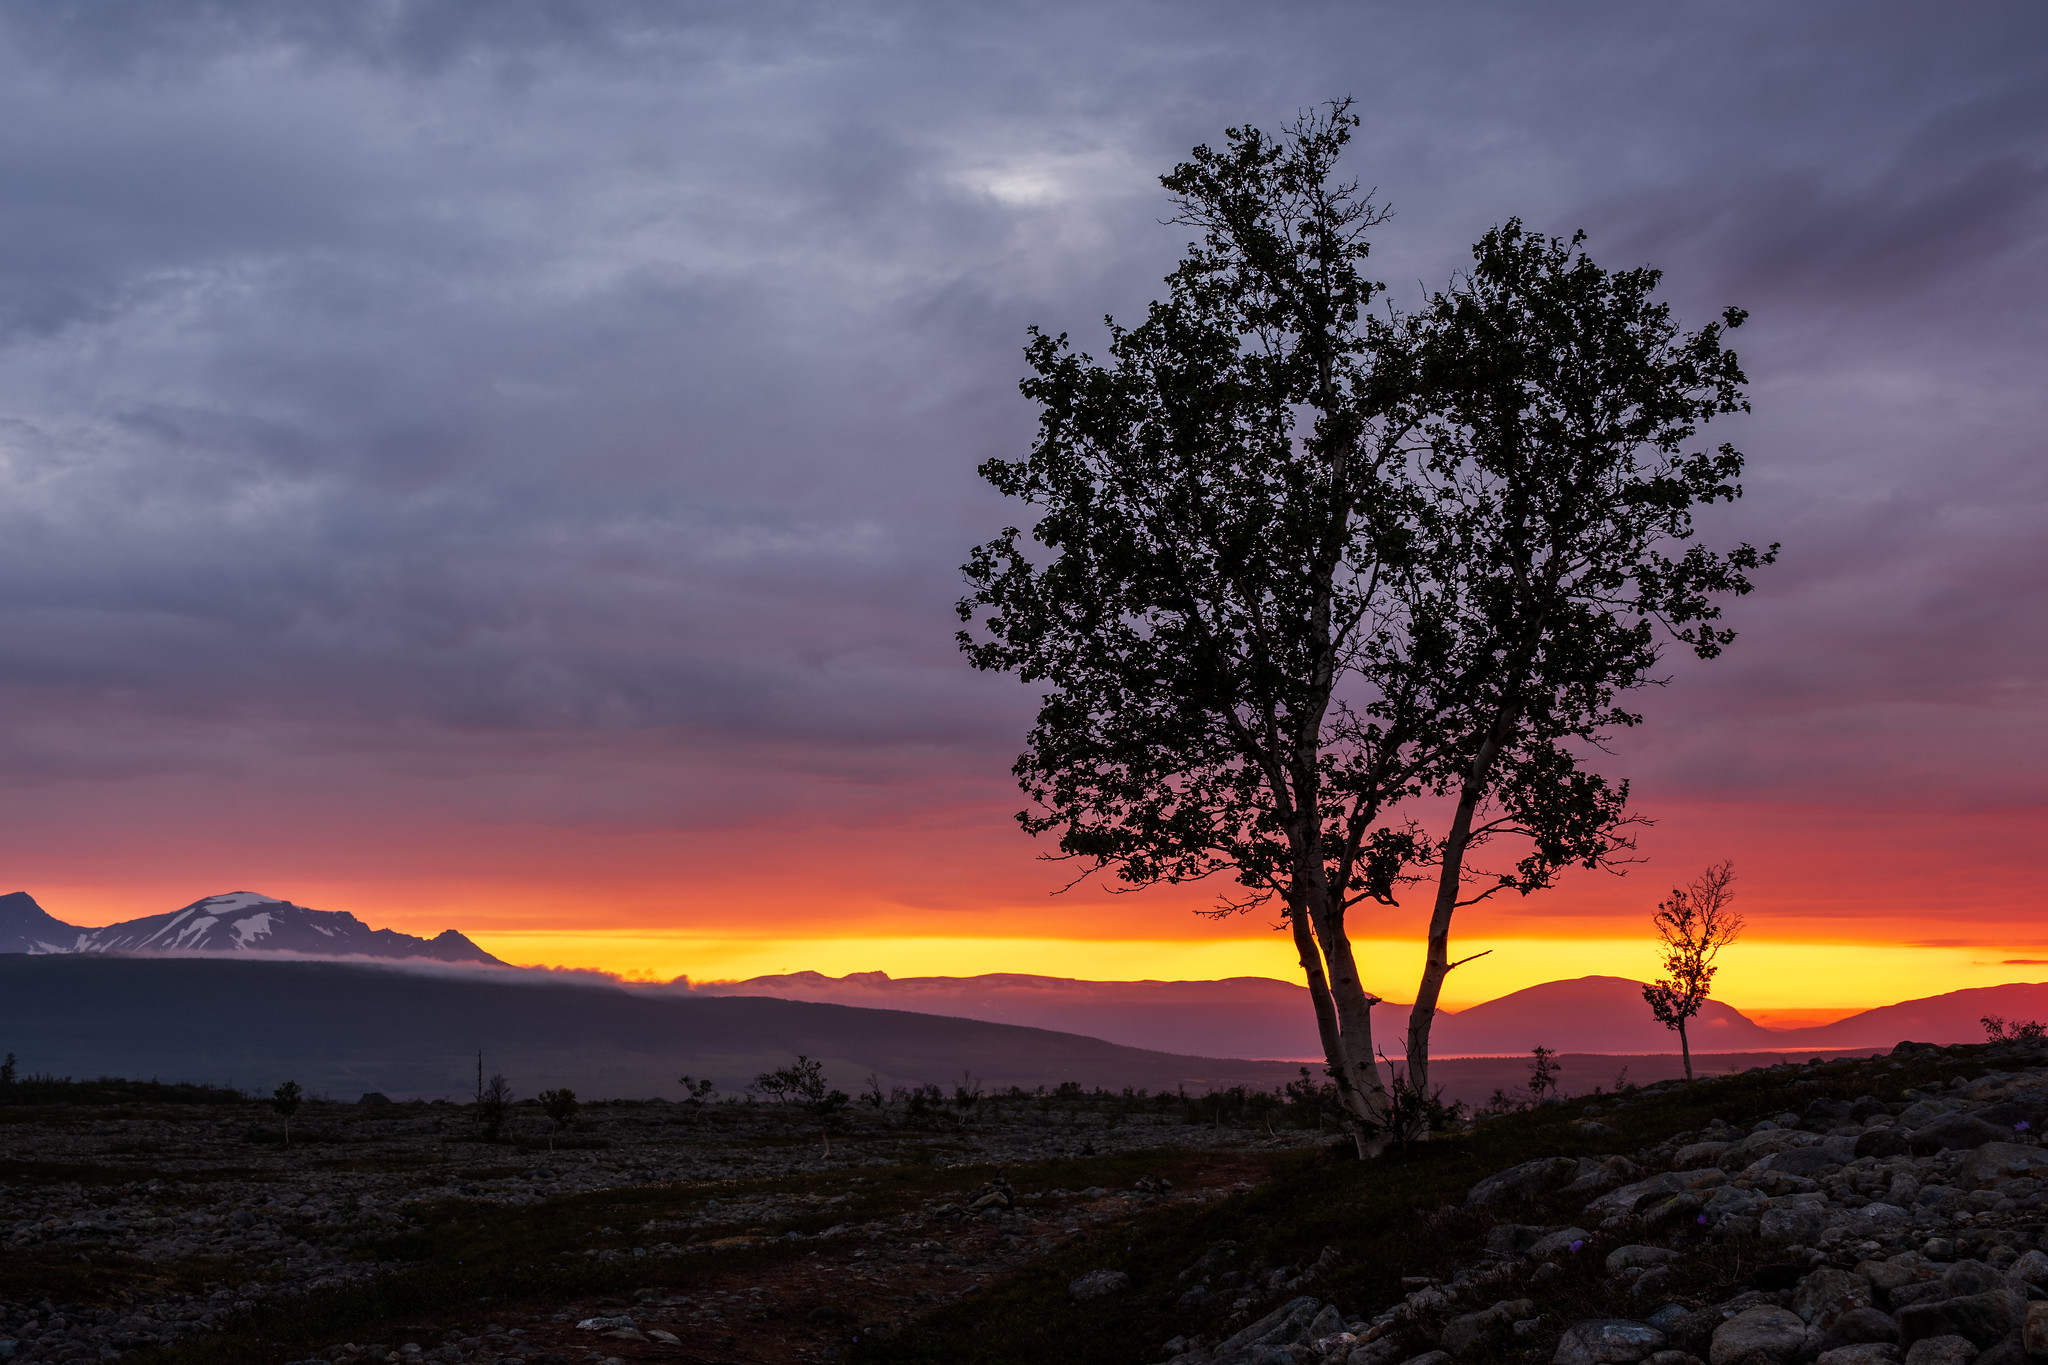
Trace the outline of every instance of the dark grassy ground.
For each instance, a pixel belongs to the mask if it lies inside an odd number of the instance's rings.
[[[1465,1133],[1360,1164],[1345,1144],[1248,1158],[1257,1187],[1204,1207],[1165,1205],[1090,1230],[969,1298],[889,1335],[847,1324],[853,1365],[1118,1365],[1158,1359],[1169,1336],[1232,1331],[1226,1293],[1209,1312],[1177,1312],[1181,1271],[1219,1241],[1242,1244],[1226,1268],[1253,1271],[1312,1262],[1329,1246],[1339,1258],[1310,1291],[1364,1317],[1399,1299],[1402,1276],[1444,1277],[1473,1257],[1496,1222],[1571,1222],[1576,1206],[1467,1211],[1461,1199],[1477,1179],[1534,1156],[1632,1154],[1717,1117],[1743,1126],[1822,1097],[1896,1099],[1904,1089],[2011,1063],[2010,1056],[1979,1047],[1752,1073],[1618,1096],[1591,1096],[1493,1120]],[[158,1352],[125,1355],[139,1365],[271,1365],[340,1341],[401,1340],[490,1318],[512,1323],[643,1288],[685,1293],[712,1276],[766,1275],[819,1245],[765,1241],[784,1233],[880,1219],[971,1193],[995,1168],[947,1165],[946,1144],[929,1142],[913,1163],[719,1182],[621,1187],[521,1207],[457,1198],[428,1208],[419,1227],[363,1253],[408,1267],[370,1283],[315,1293],[230,1323],[225,1331]],[[5,1256],[0,1295],[110,1304],[168,1289],[187,1293],[261,1276],[261,1268],[202,1259],[165,1266],[133,1262],[89,1248]],[[630,1244],[639,1225],[698,1213],[708,1201],[764,1192],[846,1194],[848,1202],[770,1223],[703,1227],[702,1240],[751,1235],[756,1245],[610,1262],[576,1253]],[[1005,1173],[1018,1189],[1130,1188],[1141,1175],[1162,1175],[1184,1185],[1219,1154],[1159,1150],[1009,1166]],[[1559,1320],[1647,1312],[1599,1269],[1599,1242],[1534,1296]],[[1674,1297],[1703,1303],[1723,1299],[1773,1253],[1757,1244],[1701,1243],[1678,1262]],[[1129,1273],[1131,1292],[1084,1305],[1072,1302],[1065,1286],[1078,1274],[1109,1266]],[[13,1165],[7,1180],[93,1180],[90,1167]],[[1554,1338],[1540,1346],[1496,1344],[1494,1359],[1547,1360]],[[1590,1106],[1619,1136],[1590,1137],[1574,1128]],[[337,1168],[380,1158],[336,1149]],[[1492,1299],[1528,1292],[1502,1283]],[[1437,1324],[1418,1323],[1418,1347]]]
[[[1224,1308],[1188,1315],[1172,1307],[1188,1284],[1176,1277],[1209,1248],[1228,1239],[1243,1244],[1232,1266],[1249,1269],[1305,1264],[1333,1246],[1341,1259],[1310,1291],[1359,1316],[1382,1310],[1400,1297],[1402,1276],[1449,1277],[1458,1261],[1475,1258],[1489,1229],[1501,1222],[1568,1223],[1574,1206],[1471,1211],[1461,1206],[1465,1191],[1486,1175],[1535,1157],[1629,1154],[1719,1117],[1738,1126],[1802,1107],[1816,1096],[1896,1098],[1906,1088],[1984,1070],[2000,1059],[1988,1048],[1971,1046],[1891,1060],[1852,1060],[1744,1074],[1617,1099],[1614,1095],[1588,1097],[1490,1121],[1470,1134],[1393,1153],[1379,1162],[1359,1163],[1340,1146],[1294,1163],[1270,1184],[1196,1213],[1165,1213],[1115,1239],[1104,1238],[1049,1256],[975,1301],[947,1308],[894,1339],[858,1343],[854,1365],[1123,1365],[1160,1358],[1166,1338],[1199,1330],[1218,1336],[1233,1328]],[[1600,1272],[1607,1241],[1598,1240],[1567,1266],[1566,1277],[1532,1292],[1504,1282],[1488,1301],[1528,1295],[1556,1307],[1554,1328],[1586,1316],[1633,1316],[1656,1306],[1629,1300],[1623,1285]],[[1737,1242],[1701,1244],[1677,1264],[1671,1297],[1703,1303],[1724,1299],[1773,1254],[1767,1245]],[[1072,1277],[1103,1267],[1124,1270],[1134,1281],[1130,1293],[1081,1305],[1065,1289]],[[1588,1138],[1572,1128],[1591,1104],[1620,1137]],[[1497,1345],[1497,1359],[1547,1360],[1555,1335],[1519,1352]],[[1427,1350],[1436,1323],[1423,1323],[1414,1345]]]
[[[708,1275],[757,1273],[812,1253],[817,1243],[776,1244],[769,1240],[791,1230],[813,1234],[834,1223],[869,1221],[920,1208],[932,1197],[960,1198],[996,1173],[994,1167],[919,1165],[865,1169],[865,1183],[847,1203],[785,1219],[705,1227],[700,1234],[705,1243],[741,1234],[761,1239],[753,1246],[610,1264],[575,1253],[628,1244],[640,1223],[698,1212],[711,1197],[727,1200],[756,1193],[844,1192],[852,1171],[690,1185],[651,1185],[602,1191],[520,1208],[457,1198],[422,1210],[423,1226],[376,1248],[378,1259],[407,1261],[408,1270],[367,1284],[311,1294],[284,1307],[252,1313],[218,1334],[130,1358],[144,1365],[267,1365],[341,1341],[424,1339],[448,1326],[475,1325],[481,1316],[511,1321],[552,1312],[566,1304],[651,1288],[684,1293]],[[1145,1174],[1184,1179],[1189,1167],[1217,1162],[1214,1154],[1133,1153],[1008,1167],[1005,1173],[1020,1188],[1128,1187]]]

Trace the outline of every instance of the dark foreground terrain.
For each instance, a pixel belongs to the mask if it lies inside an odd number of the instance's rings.
[[[317,1105],[300,1112],[289,1151],[267,1110],[226,1093],[130,1085],[16,1087],[0,1108],[0,1345],[13,1361],[233,1362],[344,1361],[1137,1362],[1189,1365],[1537,1365],[1807,1365],[2023,1365],[2048,1339],[2044,1237],[2048,1060],[2037,1046],[1903,1047],[1893,1056],[1780,1066],[1694,1084],[1667,1083],[1514,1113],[1363,1165],[1314,1129],[1314,1104],[1080,1093],[907,1099],[857,1109],[826,1153],[809,1119],[762,1105],[595,1105],[549,1144],[550,1123],[525,1106],[493,1144],[461,1105]]]

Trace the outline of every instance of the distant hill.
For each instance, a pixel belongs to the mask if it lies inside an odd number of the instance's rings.
[[[1885,1046],[1902,1039],[1943,1044],[1985,1041],[1982,1016],[1998,1016],[2011,1021],[2048,1021],[2048,983],[2017,983],[1966,989],[1867,1010],[1828,1025],[1775,1033],[1780,1046],[1827,1048]]]
[[[988,1087],[1055,1085],[1070,1079],[1091,1087],[1206,1090],[1239,1083],[1269,1089],[1298,1074],[1288,1064],[1213,1059],[1129,1048],[1067,1033],[927,1015],[773,999],[708,997],[684,991],[491,968],[404,966],[241,957],[136,957],[69,954],[0,956],[0,1051],[16,1051],[24,1071],[237,1084],[267,1090],[288,1078],[345,1099],[373,1089],[397,1097],[465,1096],[473,1089],[476,1051],[522,1095],[565,1084],[587,1097],[676,1097],[678,1075],[709,1076],[728,1092],[801,1053],[823,1061],[831,1083],[853,1093],[872,1071],[884,1085],[957,1084],[967,1072]]]
[[[1101,1038],[1124,1045],[1191,1054],[1285,1059],[1321,1056],[1307,991],[1303,986],[1262,977],[1241,977],[1210,981],[1149,981],[1103,982],[1021,974],[895,978],[881,972],[854,973],[840,978],[800,972],[735,982],[698,984],[692,990],[701,995],[759,996],[915,1012],[1047,1028]],[[1405,1027],[1406,1010],[1396,1006],[1400,1027]]]
[[[1438,1020],[1432,1031],[1432,1050],[1445,1055],[1526,1054],[1538,1044],[1560,1051],[1609,1054],[1678,1052],[1678,1036],[1657,1021],[1644,1002],[1641,982],[1610,976],[1590,976],[1535,985]],[[1693,1052],[1744,1052],[1813,1045],[1792,1040],[1793,1035],[1765,1029],[1725,1004],[1709,1000],[1687,1027]]]
[[[0,896],[0,954],[137,953],[283,953],[499,964],[498,960],[452,929],[430,940],[387,929],[373,929],[349,913],[314,910],[253,892],[238,892],[207,897],[178,910],[94,929],[68,925],[48,915],[26,892]]]
[[[836,977],[800,972],[693,986],[695,994],[767,996],[1024,1024],[1085,1034],[1121,1044],[1179,1052],[1286,1059],[1321,1056],[1305,987],[1258,976],[1199,982],[1103,982],[1018,974],[894,979],[879,971]],[[1431,1039],[1436,1056],[1523,1056],[1539,1044],[1557,1051],[1603,1055],[1676,1054],[1678,1036],[1656,1021],[1643,1001],[1641,983],[1608,975],[1543,983],[1464,1010],[1439,1012]],[[2048,1020],[2048,985],[2007,985],[1966,990],[1872,1009],[1825,1026],[1784,1030],[1767,1029],[1726,1004],[1709,1000],[1687,1028],[1693,1053],[1779,1053],[1890,1046],[1904,1039],[1943,1044],[1982,1041],[1981,1016]],[[1389,1002],[1374,1009],[1376,1040],[1391,1056],[1400,1054],[1410,1006]]]

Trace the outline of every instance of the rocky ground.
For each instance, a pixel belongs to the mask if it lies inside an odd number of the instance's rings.
[[[962,1298],[1034,1257],[1151,1209],[1209,1202],[1262,1177],[1271,1154],[1328,1141],[1310,1130],[1204,1123],[1102,1095],[867,1109],[838,1124],[829,1157],[808,1119],[759,1104],[616,1103],[588,1106],[564,1132],[523,1108],[497,1142],[483,1142],[464,1107],[442,1104],[315,1105],[300,1114],[288,1149],[276,1119],[256,1105],[0,1105],[0,1361],[212,1360],[232,1342],[235,1359],[545,1362],[663,1359],[830,1360],[853,1341]],[[461,1284],[469,1312],[441,1300],[418,1312],[392,1286],[461,1274],[465,1246],[484,1282]],[[304,1317],[374,1325],[376,1337],[308,1342]],[[1170,1177],[1131,1154],[1174,1148]],[[495,1263],[519,1285],[490,1283]]]
[[[1840,1078],[1871,1082],[1869,1094],[1819,1094],[1796,1109],[1737,1125],[1718,1118],[1630,1152],[1531,1158],[1479,1181],[1440,1221],[1462,1227],[1469,1245],[1447,1276],[1405,1278],[1398,1301],[1344,1308],[1301,1289],[1331,1263],[1266,1271],[1262,1281],[1228,1269],[1238,1257],[1233,1243],[1215,1246],[1180,1273],[1191,1331],[1165,1343],[1174,1365],[1452,1365],[1452,1361],[1509,1359],[1565,1365],[1957,1365],[2037,1365],[2048,1356],[2048,1153],[2037,1137],[2048,1117],[2048,1057],[2033,1046],[1950,1050],[1983,1061],[1939,1082],[1885,1092],[1884,1075],[1945,1052],[1905,1043],[1889,1063],[1779,1068],[1787,1089]],[[1578,1137],[1619,1136],[1602,1120],[1639,1102],[1620,1096],[1578,1107]],[[1227,1333],[1205,1333],[1217,1294],[1233,1295]]]

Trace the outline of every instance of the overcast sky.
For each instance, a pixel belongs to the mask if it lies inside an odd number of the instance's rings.
[[[1043,893],[1006,779],[1031,698],[959,661],[950,609],[967,549],[1015,516],[972,472],[1026,442],[1033,416],[1015,390],[1027,324],[1098,342],[1102,315],[1137,316],[1184,245],[1156,179],[1194,144],[1346,94],[1365,119],[1350,169],[1394,208],[1374,255],[1397,303],[1443,282],[1482,231],[1511,215],[1558,234],[1582,228],[1603,264],[1658,264],[1686,322],[1738,304],[1756,414],[1722,433],[1750,453],[1749,498],[1711,532],[1785,543],[1783,561],[1731,615],[1744,638],[1712,668],[1680,664],[1616,759],[1658,819],[1656,881],[1735,855],[1785,914],[2032,917],[2048,802],[2048,410],[2048,11],[2037,4],[1166,4],[184,3],[26,3],[0,4],[0,877],[84,918],[149,912],[243,885],[335,907],[477,904],[545,883],[562,913],[714,920],[751,896],[972,925]],[[1597,887],[1514,912],[1569,917],[1625,902]]]

